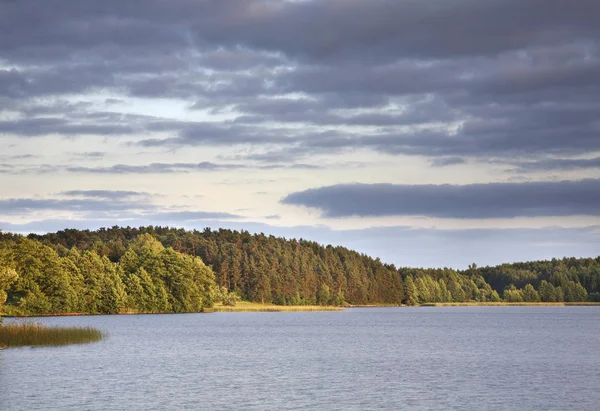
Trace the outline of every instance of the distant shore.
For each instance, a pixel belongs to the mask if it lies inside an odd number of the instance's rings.
[[[426,307],[436,307],[469,306],[600,306],[600,302],[465,302],[461,303],[458,302],[454,303],[424,303],[419,306]]]
[[[285,306],[281,305],[246,302],[240,302],[233,306],[226,306],[219,304],[213,307],[204,309],[203,313],[232,312],[311,312],[342,311],[348,308],[380,308],[403,307],[464,307],[487,306],[595,306],[600,306],[600,302],[465,302],[443,303],[425,303],[413,306],[403,305],[381,305],[377,304],[367,305],[327,306],[311,305],[291,305]],[[77,312],[67,313],[30,314],[30,315],[0,313],[0,317],[12,318],[45,317],[80,316],[113,315],[135,315],[164,314],[194,314],[192,313],[176,313],[144,312],[127,311],[115,314],[81,313]]]
[[[287,306],[271,304],[265,304],[242,301],[233,306],[226,306],[219,304],[209,308],[205,308],[202,312],[180,313],[164,312],[147,312],[125,311],[115,314],[89,313],[75,312],[63,313],[30,314],[4,313],[0,312],[0,317],[13,318],[46,317],[88,316],[105,315],[125,315],[174,314],[214,313],[219,312],[306,312],[329,311],[341,311],[348,307],[332,306],[306,305],[287,305]]]
[[[322,311],[342,311],[346,307],[334,306],[304,305],[285,305],[264,304],[248,302],[239,302],[234,306],[229,306],[217,305],[211,309],[207,310],[207,312],[225,312],[298,312],[315,311],[313,312]]]

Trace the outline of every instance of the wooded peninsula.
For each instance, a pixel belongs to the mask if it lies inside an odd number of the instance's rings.
[[[411,268],[399,268],[343,247],[324,246],[312,241],[281,238],[222,229],[200,231],[150,226],[137,228],[123,227],[103,228],[95,231],[70,229],[43,235],[31,234],[27,236],[0,232],[0,311],[8,315],[31,315],[73,313],[103,314],[124,313],[176,313],[205,311],[218,304],[232,307],[239,300],[287,306],[315,305],[328,306],[363,305],[415,305],[437,303],[496,302],[518,303],[523,302],[600,302],[600,258],[569,258],[508,264],[491,267],[477,267],[474,263],[467,270]]]

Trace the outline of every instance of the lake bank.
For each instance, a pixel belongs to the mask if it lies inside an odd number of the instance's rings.
[[[142,315],[159,314],[163,315],[176,314],[211,313],[224,312],[308,312],[331,311],[343,311],[348,308],[379,308],[402,307],[465,307],[488,306],[558,306],[600,306],[600,302],[464,302],[442,303],[425,303],[413,306],[405,305],[372,304],[366,305],[329,306],[307,305],[290,305],[286,306],[280,305],[255,303],[243,301],[233,306],[226,306],[218,304],[211,308],[206,308],[201,312],[180,313],[164,312],[139,312],[128,310],[117,314],[85,313],[76,312],[72,313],[23,314],[19,313],[4,313],[0,312],[0,317],[11,318],[59,317],[88,316],[115,315]]]
[[[219,304],[212,308],[210,312],[286,312],[304,312],[331,311],[341,311],[345,309],[345,307],[333,306],[303,305],[290,305],[286,306],[280,305],[255,303],[242,301],[237,303],[235,306],[226,306]]]
[[[223,312],[304,312],[331,311],[341,311],[348,307],[332,306],[304,305],[290,305],[286,306],[280,305],[255,303],[243,301],[233,306],[225,306],[221,304],[217,304],[213,307],[207,308],[200,312],[181,313],[163,312],[141,312],[130,310],[124,311],[116,314],[86,313],[77,312],[69,313],[28,314],[16,313],[4,313],[0,312],[0,317],[13,318],[50,317],[96,316],[101,315],[138,315],[159,314],[163,315],[176,314],[210,313]]]
[[[596,302],[464,302],[460,303],[456,302],[457,303],[427,303],[419,305],[422,307],[450,307],[454,306],[458,307],[483,306],[600,306],[600,303]]]

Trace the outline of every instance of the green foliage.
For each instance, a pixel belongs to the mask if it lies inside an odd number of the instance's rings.
[[[542,302],[556,302],[557,300],[557,295],[556,288],[552,284],[547,282],[546,280],[542,280],[540,284],[539,291],[540,298]]]
[[[329,288],[326,283],[322,283],[319,287],[317,295],[317,303],[320,305],[329,305],[331,297]]]
[[[180,229],[150,226],[141,228],[115,227],[95,231],[66,230],[41,236],[32,234],[26,238],[8,233],[0,233],[0,303],[6,301],[4,312],[18,311],[28,314],[75,312],[100,313],[135,312],[196,312],[211,307],[215,302],[233,305],[240,299],[267,304],[291,305],[400,304],[467,302],[499,302],[501,296],[507,301],[578,302],[593,298],[600,292],[600,259],[568,259],[508,264],[492,267],[478,267],[473,263],[467,270],[398,268],[342,247],[322,246],[314,242],[226,230],[187,231]]]
[[[214,301],[220,303],[224,306],[231,307],[235,307],[237,303],[241,300],[239,296],[236,292],[229,291],[224,285],[220,287],[216,287],[214,294]]]
[[[540,301],[540,297],[538,293],[533,287],[531,284],[527,284],[524,288],[522,292],[523,300],[525,302],[538,302]]]
[[[7,297],[6,290],[8,290],[13,283],[17,281],[18,277],[17,273],[14,269],[0,266],[0,306],[6,302]]]
[[[148,233],[132,240],[127,249],[120,248],[122,261],[112,262],[107,255],[115,256],[110,243],[104,244],[101,240],[88,242],[93,245],[81,252],[75,246],[68,249],[61,245],[62,257],[54,249],[34,239],[22,238],[2,244],[0,280],[2,303],[6,292],[10,304],[18,308],[21,314],[35,314],[79,312],[103,314],[112,314],[126,311],[143,312],[197,312],[213,305],[214,276],[211,269],[202,262],[200,258],[179,253],[170,248],[166,248]],[[8,263],[13,267],[6,267]]]
[[[409,305],[417,305],[418,303],[418,299],[419,297],[412,277],[411,276],[407,276],[404,283],[405,283],[405,290],[406,304]]]
[[[517,289],[512,283],[508,288],[504,290],[503,297],[506,302],[516,303],[524,301],[524,297],[523,292],[524,291]]]

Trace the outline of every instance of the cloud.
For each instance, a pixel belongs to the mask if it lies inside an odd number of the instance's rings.
[[[208,220],[228,220],[245,219],[241,215],[218,211],[200,211],[191,209],[183,210],[179,207],[167,207],[155,204],[152,199],[157,196],[144,192],[117,190],[72,190],[59,193],[63,197],[74,197],[69,199],[55,198],[18,198],[0,199],[0,215],[9,216],[18,216],[25,219],[39,218],[39,212],[64,213],[71,213],[75,216],[66,221],[78,222],[84,220],[95,226],[98,221],[112,221],[111,226],[121,222],[140,221],[147,225],[155,225],[159,222],[172,224]]]
[[[94,151],[92,152],[87,152],[73,153],[73,156],[77,158],[82,158],[90,160],[99,160],[105,157],[107,154],[106,152]]]
[[[516,171],[524,173],[532,171],[558,171],[562,170],[566,171],[569,170],[600,169],[600,157],[595,158],[585,159],[566,159],[560,158],[546,159],[537,161],[525,162],[518,162],[512,163],[517,166]]]
[[[81,124],[73,123],[61,118],[56,118],[40,117],[38,118],[0,121],[0,133],[11,133],[19,136],[30,137],[56,134],[64,136],[91,135],[117,135],[130,134],[134,132],[134,128],[129,126],[113,124],[108,125],[102,124]]]
[[[120,164],[104,167],[88,167],[78,166],[68,167],[66,171],[77,173],[108,174],[145,174],[168,173],[178,173],[194,171],[217,171],[237,169],[245,167],[232,164],[220,164],[209,162],[202,162],[198,163],[153,163],[142,165],[132,165]]]
[[[301,163],[291,164],[271,164],[265,165],[202,162],[198,163],[154,163],[142,165],[133,165],[119,164],[111,166],[86,167],[82,166],[65,167],[68,172],[77,173],[106,174],[166,174],[177,173],[200,172],[205,171],[212,172],[232,170],[251,169],[273,170],[276,169],[300,169],[309,170],[322,168],[322,166]]]
[[[59,199],[13,198],[7,199],[0,199],[0,214],[5,215],[19,215],[24,216],[29,213],[39,211],[65,211],[83,213],[98,211],[118,211],[145,210],[154,209],[155,206],[134,201],[114,201],[114,199],[100,198],[69,199],[67,200]]]
[[[384,153],[440,157],[512,157],[516,154],[534,156],[564,152],[575,155],[600,151],[597,102],[600,75],[599,30],[593,16],[600,11],[596,0],[580,0],[576,8],[561,0],[530,0],[525,7],[515,0],[460,0],[428,4],[414,0],[379,0],[366,4],[359,0],[273,2],[264,0],[234,1],[176,1],[177,7],[158,0],[148,0],[143,10],[112,1],[104,9],[84,0],[75,8],[62,3],[49,10],[40,3],[38,7],[27,7],[16,1],[3,6],[4,37],[0,44],[4,67],[0,72],[0,92],[8,103],[2,105],[23,115],[19,118],[1,121],[0,131],[20,136],[95,135],[129,138],[143,133],[142,146],[155,147],[257,145],[272,151],[300,150],[333,154],[349,150],[366,149]],[[105,107],[123,103],[130,97],[179,99],[194,108],[213,114],[229,113],[228,119],[196,124],[166,119],[137,119],[130,115],[98,117],[99,108],[83,101],[76,104],[66,102],[66,97],[99,92],[120,96],[103,99]],[[62,97],[62,101],[49,107],[25,107],[35,100]],[[299,131],[295,124],[321,129]],[[323,134],[322,128],[337,130],[337,135]]]
[[[70,197],[74,197],[95,198],[107,200],[114,200],[118,201],[127,200],[135,198],[147,198],[151,196],[151,194],[144,192],[121,190],[70,190],[61,192],[60,195]]]
[[[290,194],[280,201],[284,204],[310,207],[322,210],[322,217],[335,218],[355,216],[367,217],[396,216],[424,216],[446,218],[498,218],[583,215],[600,216],[600,180],[596,179],[575,181],[471,184],[467,185],[405,185],[383,184],[348,184],[320,187]]]
[[[466,163],[466,159],[459,157],[441,157],[443,158],[439,158],[432,161],[431,165],[435,167],[444,167],[453,165],[457,165]]]

